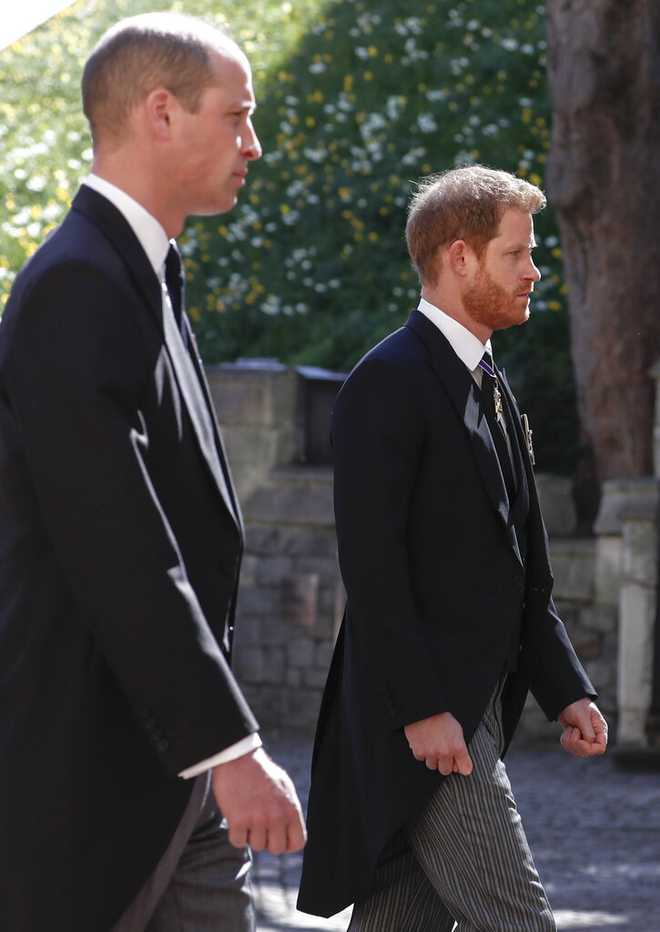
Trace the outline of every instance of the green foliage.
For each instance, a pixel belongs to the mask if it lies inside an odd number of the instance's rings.
[[[377,340],[400,325],[417,302],[418,286],[407,258],[403,236],[406,208],[413,182],[423,175],[474,160],[510,170],[541,185],[549,141],[550,111],[546,88],[543,4],[529,0],[430,0],[411,6],[408,0],[297,0],[287,3],[186,0],[172,7],[224,23],[226,18],[253,62],[259,107],[255,122],[265,154],[253,167],[239,206],[225,217],[190,221],[182,243],[190,279],[189,302],[205,360],[213,361],[251,355],[277,356],[284,361],[347,369]],[[143,0],[99,0],[78,4],[4,54],[0,116],[5,168],[0,185],[7,219],[0,229],[0,304],[14,273],[50,227],[60,219],[90,158],[87,134],[79,113],[78,82],[84,57],[99,34],[121,15],[158,7]],[[494,349],[531,416],[541,470],[570,470],[577,431],[557,233],[550,209],[537,219],[538,262],[543,273],[529,327],[497,335]]]

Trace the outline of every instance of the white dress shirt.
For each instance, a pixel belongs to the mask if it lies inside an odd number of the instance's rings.
[[[166,232],[158,221],[140,204],[119,188],[97,175],[89,174],[82,183],[93,189],[110,201],[121,213],[132,229],[144,250],[157,278],[162,284],[165,280],[165,261],[170,245]],[[263,745],[260,736],[256,731],[214,755],[182,771],[179,776],[186,779],[191,778],[220,764],[228,762],[253,751]]]
[[[493,359],[492,347],[490,339],[484,344],[463,325],[440,309],[421,297],[417,309],[438,327],[450,344],[455,353],[468,369],[480,389],[482,385],[483,373],[478,363],[487,351]],[[501,427],[505,437],[509,453],[512,457],[511,442],[505,420],[503,416],[498,415],[497,420]]]
[[[478,364],[486,351],[492,357],[492,348],[490,339],[483,345],[480,340],[458,321],[435,306],[422,297],[417,309],[438,327],[450,344],[455,353],[468,369],[477,383],[481,387],[483,373]]]

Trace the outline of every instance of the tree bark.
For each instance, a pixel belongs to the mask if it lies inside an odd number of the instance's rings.
[[[571,322],[571,340],[582,428],[593,447],[599,478],[634,477],[652,474],[653,385],[648,372],[660,352],[660,45],[660,4],[653,0],[546,0],[548,31],[548,68],[554,115],[547,181],[550,200],[558,214]]]

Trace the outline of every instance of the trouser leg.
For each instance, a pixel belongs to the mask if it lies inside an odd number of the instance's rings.
[[[458,923],[457,932],[556,932],[556,925],[530,851],[505,767],[499,756],[502,746],[501,709],[498,690],[470,744],[474,770],[469,777],[453,774],[443,781],[409,835],[413,852],[427,878]]]
[[[227,825],[217,807],[212,791],[209,787],[197,824],[182,853],[173,876],[157,906],[146,932],[222,932],[255,932],[256,922],[249,878],[251,856],[248,847],[236,848],[229,841]]]
[[[221,929],[231,932],[255,932],[255,918],[248,878],[251,860],[248,848],[235,849],[229,842],[226,824],[217,808],[210,784],[210,776],[206,774],[197,778],[189,804],[165,853],[138,895],[112,932],[214,932]]]
[[[419,865],[411,850],[407,850],[378,867],[372,888],[368,896],[355,904],[348,932],[451,932],[454,921]]]

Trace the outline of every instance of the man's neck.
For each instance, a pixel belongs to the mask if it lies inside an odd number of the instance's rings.
[[[92,173],[114,185],[139,203],[160,223],[169,238],[174,238],[180,234],[184,225],[185,217],[180,217],[176,211],[165,209],[162,196],[159,191],[156,171],[140,172],[138,159],[132,160],[127,156],[117,152],[112,158],[102,158],[96,155],[91,169]]]
[[[421,296],[430,303],[458,322],[473,334],[484,346],[491,337],[493,331],[487,327],[474,321],[465,310],[459,295],[451,293],[443,289],[424,285],[421,292]]]

